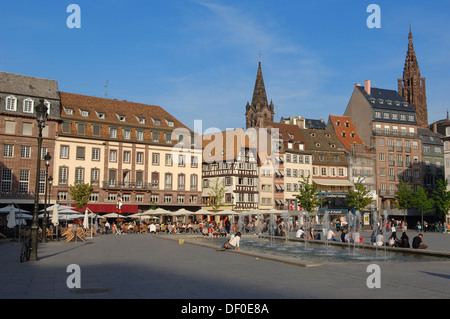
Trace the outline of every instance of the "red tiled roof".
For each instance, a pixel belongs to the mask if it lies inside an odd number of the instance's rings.
[[[352,145],[355,144],[359,145],[363,145],[364,143],[358,135],[354,126],[349,116],[341,116],[329,115],[329,121],[334,129],[337,137],[347,150],[352,151]],[[369,152],[368,148],[366,146],[366,151]]]
[[[166,130],[170,131],[177,128],[185,128],[192,131],[177,119],[159,106],[132,102],[121,100],[102,98],[64,92],[60,92],[61,104],[62,108],[61,115],[64,118],[72,118],[77,120],[92,121],[100,121],[97,113],[104,113],[105,117],[103,121],[108,124],[115,123],[122,126],[140,126],[143,128],[154,128],[160,130]],[[73,109],[73,115],[66,115],[64,108]],[[80,111],[87,111],[89,116],[83,117]],[[145,124],[139,123],[139,118],[145,118]],[[155,125],[152,119],[160,121],[160,125]],[[126,121],[121,121],[118,116],[124,116]],[[173,122],[173,126],[169,126],[168,122]]]

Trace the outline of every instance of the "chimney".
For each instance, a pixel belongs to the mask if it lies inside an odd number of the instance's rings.
[[[371,81],[369,80],[365,80],[364,83],[364,89],[369,96],[371,93]]]
[[[436,133],[437,133],[437,122],[433,123],[433,132]]]
[[[354,83],[354,87],[361,86],[361,84],[360,83],[356,83],[355,85]]]

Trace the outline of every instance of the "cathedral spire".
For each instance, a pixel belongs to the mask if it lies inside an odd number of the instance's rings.
[[[421,78],[420,71],[412,39],[413,38],[410,25],[408,39],[408,46],[403,73],[403,78],[398,79],[398,92],[407,102],[413,106],[416,112],[417,121],[421,127],[428,128],[427,104],[426,101],[425,78]]]
[[[247,103],[246,108],[246,127],[249,128],[253,127],[260,128],[264,126],[264,120],[273,121],[274,115],[272,102],[269,106],[261,67],[261,61],[259,61],[256,79],[251,104]]]
[[[259,64],[256,79],[255,84],[252,101],[252,105],[256,106],[256,105],[260,104],[260,107],[266,106],[268,105],[266,92],[262,73],[261,66],[261,61],[259,61]]]

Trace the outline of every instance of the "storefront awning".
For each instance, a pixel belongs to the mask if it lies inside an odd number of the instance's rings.
[[[117,209],[116,204],[88,204],[87,207],[90,210],[95,213],[116,213]],[[137,213],[138,211],[138,205],[131,205],[123,204],[121,208],[122,213]]]
[[[348,187],[354,186],[354,184],[348,180],[330,179],[313,179],[313,183],[314,182],[319,185],[328,186],[350,186]]]

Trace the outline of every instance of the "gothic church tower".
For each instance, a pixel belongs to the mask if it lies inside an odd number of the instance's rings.
[[[425,78],[421,77],[418,63],[414,49],[412,38],[413,38],[410,27],[408,48],[403,73],[403,78],[398,79],[398,92],[407,102],[413,106],[416,111],[417,121],[420,126],[424,128],[428,128],[427,104],[426,99]]]
[[[273,122],[274,116],[274,106],[272,101],[268,104],[264,82],[261,67],[261,60],[259,63],[255,85],[251,105],[247,101],[246,110],[246,129],[251,128],[260,128],[264,127],[263,121],[266,120]]]

